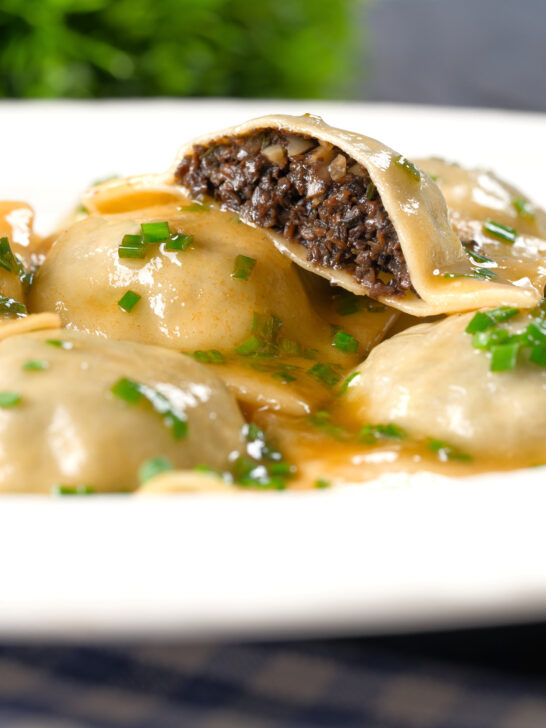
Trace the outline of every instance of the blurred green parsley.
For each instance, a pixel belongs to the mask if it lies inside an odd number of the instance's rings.
[[[0,97],[60,97],[83,98],[143,96],[209,96],[331,98],[350,96],[354,74],[359,25],[356,20],[361,0],[3,0],[0,4]]]

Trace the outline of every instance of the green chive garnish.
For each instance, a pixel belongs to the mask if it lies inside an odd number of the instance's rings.
[[[412,162],[402,155],[400,155],[393,161],[396,165],[402,168],[407,172],[413,177],[418,180],[420,179],[420,173],[416,166]]]
[[[276,316],[274,314],[266,315],[254,313],[251,332],[263,342],[269,344],[275,344],[276,342],[278,333],[282,325],[282,321]]]
[[[530,361],[542,367],[546,367],[546,346],[539,344],[533,346],[530,356]]]
[[[315,427],[320,430],[325,434],[334,439],[341,441],[346,441],[351,439],[352,437],[351,433],[342,426],[332,421],[332,415],[327,411],[324,410],[316,412],[309,417],[309,422]]]
[[[18,405],[21,401],[21,395],[16,392],[5,391],[0,393],[0,408],[10,408]]]
[[[512,342],[514,343],[509,343],[491,346],[491,371],[496,371],[496,372],[513,370],[517,362],[517,358],[520,346],[520,342]]]
[[[477,312],[467,326],[465,330],[468,333],[475,333],[479,331],[483,331],[499,323],[506,321],[519,313],[519,309],[508,306],[503,306],[484,312]]]
[[[521,198],[517,198],[512,201],[512,205],[520,217],[530,220],[530,221],[535,219],[535,216],[532,205],[527,201]]]
[[[6,297],[0,297],[0,315],[9,315],[24,316],[28,314],[27,309],[25,304],[18,301],[12,298]]]
[[[174,470],[174,467],[171,461],[166,456],[156,456],[158,457],[151,458],[147,460],[140,466],[138,474],[139,482],[143,484],[157,475],[161,473]]]
[[[507,329],[500,329],[494,328],[483,331],[476,332],[473,336],[473,347],[475,348],[488,350],[495,345],[507,343],[513,338]]]
[[[466,252],[475,262],[480,263],[491,263],[495,261],[488,257],[477,252],[468,246],[464,246]]]
[[[170,234],[169,224],[165,221],[160,222],[142,223],[141,225],[141,231],[145,243],[151,243],[162,242],[168,239]]]
[[[237,255],[234,264],[234,269],[231,275],[234,279],[248,280],[256,263],[256,260],[250,257],[242,255]]]
[[[539,344],[546,345],[546,322],[540,319],[535,319],[529,323],[525,330],[523,338],[530,344]]]
[[[94,489],[92,487],[85,485],[69,485],[59,484],[52,487],[52,494],[56,496],[64,496],[71,495],[79,496],[86,495],[91,495],[94,493]]]
[[[481,267],[471,273],[463,273],[459,274],[451,273],[445,273],[443,277],[449,279],[467,278],[480,279],[491,279],[499,277],[497,273],[485,267]]]
[[[356,378],[360,376],[360,372],[352,372],[344,381],[341,387],[340,388],[338,393],[340,396],[344,394],[348,389],[351,382]]]
[[[285,371],[279,371],[275,372],[271,375],[272,377],[281,381],[285,383],[290,383],[288,382],[296,381],[296,378],[287,372]]]
[[[44,360],[29,360],[22,367],[24,371],[42,371],[46,370],[49,366],[49,362]]]
[[[181,439],[187,435],[187,421],[185,413],[178,413],[174,411],[169,401],[164,395],[148,386],[144,385],[125,377],[118,380],[111,388],[112,395],[113,394],[131,405],[137,404],[143,399],[147,400],[156,412],[162,415],[164,423],[171,430],[172,434],[175,439]]]
[[[467,462],[472,460],[471,456],[465,453],[462,453],[445,442],[434,438],[427,438],[427,446],[432,452],[436,454],[439,459],[444,462],[451,460],[463,461]]]
[[[333,338],[332,345],[337,348],[346,353],[353,353],[357,351],[359,346],[358,340],[352,335],[339,329],[335,334]]]
[[[186,234],[172,234],[165,242],[165,251],[186,251],[194,241],[194,236]]]
[[[371,182],[367,185],[366,192],[366,198],[368,201],[372,200],[376,192],[376,188],[374,184]]]
[[[255,353],[260,349],[261,343],[259,339],[255,336],[251,336],[250,338],[245,341],[239,346],[235,350],[237,354],[244,356],[248,356]]]
[[[141,295],[129,289],[121,298],[118,302],[119,307],[126,312],[131,312],[135,306],[141,299]]]
[[[118,248],[118,254],[119,258],[136,258],[141,259],[145,257],[147,245],[142,235],[127,234],[123,237],[122,242]]]
[[[285,354],[289,356],[301,356],[301,345],[296,341],[289,339],[285,338],[281,338],[279,344],[281,351]]]
[[[484,223],[483,228],[484,232],[490,236],[498,239],[506,243],[512,244],[516,241],[517,235],[517,231],[513,228],[494,221],[489,219]]]
[[[120,379],[111,387],[111,392],[116,396],[131,404],[137,404],[142,398],[142,396],[140,384],[126,377]]]
[[[71,342],[62,340],[54,339],[47,339],[46,342],[48,345],[65,350],[70,350],[74,348],[74,344]]]
[[[217,350],[198,350],[193,353],[193,357],[198,361],[203,363],[214,364],[224,364],[225,360],[224,356]]]
[[[400,440],[407,438],[407,433],[400,427],[391,423],[384,425],[374,425],[368,424],[362,427],[358,435],[358,441],[368,444],[372,444],[383,438],[388,438]]]
[[[183,206],[180,209],[181,211],[186,212],[199,212],[199,213],[208,211],[211,207],[208,205],[195,202],[189,205]]]
[[[360,306],[359,297],[350,292],[346,292],[335,297],[338,298],[337,299],[335,312],[342,316],[350,315],[360,311]]]
[[[20,275],[24,274],[24,266],[16,255],[12,252],[8,237],[0,237],[0,266],[9,272],[14,272]]]
[[[319,489],[331,487],[331,483],[328,481],[324,479],[317,479],[315,482],[315,488]]]
[[[326,386],[326,387],[331,388],[338,384],[341,379],[341,375],[336,372],[330,365],[322,363],[317,363],[307,371],[307,372]]]

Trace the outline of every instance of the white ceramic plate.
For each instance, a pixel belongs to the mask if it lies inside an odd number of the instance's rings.
[[[546,617],[546,467],[525,471],[455,480],[423,474],[387,477],[370,484],[316,492],[172,497],[150,500],[113,496],[84,499],[4,498],[0,500],[0,633],[1,639],[34,636],[84,640],[135,636],[174,637],[248,636],[357,633],[539,618]],[[161,170],[169,165],[178,145],[189,136],[272,111],[321,113],[330,123],[376,136],[409,156],[439,155],[471,165],[487,165],[525,190],[538,204],[546,205],[546,117],[541,115],[409,107],[307,102],[236,102],[208,101],[101,103],[0,103],[0,199],[26,199],[36,207],[40,232],[49,230],[90,182],[113,173],[128,174]]]

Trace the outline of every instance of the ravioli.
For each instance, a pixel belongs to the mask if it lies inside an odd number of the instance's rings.
[[[184,201],[186,203],[146,209],[136,220],[133,212],[107,216],[94,215],[70,227],[53,245],[34,282],[29,304],[33,312],[56,311],[66,327],[116,339],[124,339],[168,347],[196,355],[200,361],[222,365],[214,368],[242,402],[254,406],[265,406],[295,414],[310,412],[329,391],[308,372],[318,360],[342,370],[354,366],[387,332],[398,316],[395,311],[340,290],[334,290],[318,277],[319,287],[301,279],[297,267],[271,245],[263,231],[241,224],[233,214]],[[141,224],[156,220],[161,214],[173,235],[193,236],[186,250],[167,250],[167,243],[149,245],[143,258],[120,258],[119,249],[125,235],[138,234]],[[117,304],[128,290],[141,297],[128,313]],[[271,338],[264,352],[255,350],[249,343],[266,334]],[[350,335],[345,350],[334,345],[339,329]],[[236,270],[241,263],[250,267]]]
[[[149,458],[166,457],[174,467],[185,469],[204,463],[214,468],[227,469],[234,452],[241,452],[244,446],[242,431],[244,422],[236,403],[225,387],[211,371],[188,357],[169,350],[127,342],[106,341],[90,335],[57,329],[13,336],[0,341],[0,491],[49,493],[56,486],[72,488],[91,488],[93,492],[132,491],[139,485],[138,470]]]
[[[283,335],[309,346],[331,347],[329,329],[314,313],[292,263],[271,247],[260,232],[237,223],[233,216],[214,210],[197,210],[187,212],[181,207],[169,209],[167,218],[171,232],[194,236],[191,245],[185,251],[167,250],[165,244],[150,246],[144,259],[119,258],[119,249],[125,235],[139,234],[141,223],[151,222],[154,218],[91,217],[74,225],[55,242],[36,278],[30,304],[33,311],[56,311],[67,326],[117,339],[129,339],[189,351],[215,349],[232,351],[250,336],[255,313],[276,315],[282,322]],[[250,256],[255,263],[248,280],[233,277],[237,255]],[[136,307],[129,314],[118,306],[118,301],[128,289],[142,296]]]
[[[0,269],[0,317],[23,312],[25,300],[25,288],[23,284],[25,269],[22,259],[30,263],[33,250],[37,240],[33,232],[33,212],[31,207],[25,203],[20,202],[0,201]]]
[[[454,312],[503,303],[531,307],[541,298],[532,284],[515,286],[508,280],[486,278],[466,252],[449,222],[445,201],[435,182],[404,157],[380,142],[363,135],[330,127],[317,117],[272,115],[198,138],[182,147],[170,173],[160,178],[161,184],[176,184],[193,196],[207,195],[241,216],[244,221],[263,227],[278,248],[302,266],[359,295],[366,294],[406,313],[423,316]]]
[[[531,465],[543,462],[546,457],[546,369],[523,357],[511,371],[491,371],[491,360],[487,352],[473,347],[473,336],[464,331],[475,314],[452,315],[442,321],[414,326],[377,346],[357,371],[346,393],[345,413],[359,423],[392,423],[403,428],[412,437],[445,441],[462,452],[475,457],[493,458],[497,467],[509,464]],[[529,313],[510,318],[504,327],[511,333],[521,333],[532,318]]]
[[[434,177],[447,202],[451,223],[458,236],[465,244],[469,255],[479,262],[488,273],[506,280],[519,287],[532,287],[541,297],[546,283],[546,213],[530,201],[523,192],[500,179],[492,172],[482,169],[466,169],[457,164],[433,158],[419,160],[420,167]]]

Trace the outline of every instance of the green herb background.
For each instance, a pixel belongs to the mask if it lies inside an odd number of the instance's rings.
[[[356,20],[361,0],[3,0],[0,4],[0,97],[58,97],[81,98],[146,96],[220,96],[310,98],[339,98],[351,96],[357,67],[357,47],[362,44],[360,25]]]

